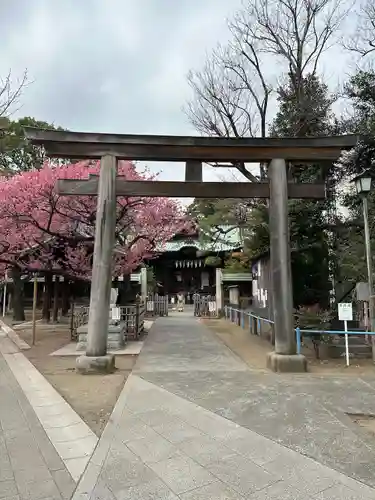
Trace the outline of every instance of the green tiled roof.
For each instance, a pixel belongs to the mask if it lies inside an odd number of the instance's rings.
[[[190,238],[188,237],[181,240],[172,240],[161,246],[156,249],[159,252],[176,252],[185,247],[194,247],[200,251],[229,251],[238,248],[242,246],[241,242],[239,229],[236,227],[226,226],[222,226],[223,231],[228,231],[224,234],[219,236],[215,235],[215,239],[211,241],[207,238],[202,239]]]

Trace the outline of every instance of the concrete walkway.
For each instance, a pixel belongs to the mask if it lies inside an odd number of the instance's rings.
[[[47,499],[54,500],[69,499],[74,491],[75,484],[64,463],[49,440],[34,411],[9,368],[3,356],[0,353],[0,500],[38,500]]]
[[[129,378],[106,428],[73,497],[74,500],[152,500],[238,500],[243,499],[266,500],[272,499],[285,500],[319,499],[324,500],[369,500],[375,498],[375,454],[371,439],[353,424],[345,412],[363,410],[374,411],[374,380],[329,379],[323,380],[307,375],[292,377],[260,373],[250,369],[194,318],[185,314],[176,315],[155,322],[133,373]]]

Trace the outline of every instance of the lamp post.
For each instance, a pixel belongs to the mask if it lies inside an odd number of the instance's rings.
[[[372,260],[371,251],[370,236],[368,210],[368,194],[370,193],[372,185],[372,177],[369,170],[365,170],[351,181],[355,183],[357,193],[362,199],[363,214],[365,235],[365,241],[366,257],[368,281],[369,293],[369,315],[371,330],[373,333],[375,330],[375,317],[373,287]],[[373,358],[375,362],[375,340],[373,335],[371,336],[372,342],[372,348]]]

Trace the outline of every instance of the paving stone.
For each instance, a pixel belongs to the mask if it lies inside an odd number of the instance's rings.
[[[10,461],[9,463],[9,467],[3,465],[1,465],[6,463],[1,460],[0,461],[0,482],[13,479],[14,477],[13,471],[10,465]]]
[[[181,500],[244,500],[244,497],[233,490],[223,483],[218,481],[202,487],[180,495]]]
[[[298,490],[293,486],[286,481],[279,481],[249,496],[246,500],[307,500],[313,497],[307,497],[306,494]]]
[[[58,443],[62,442],[73,441],[85,438],[94,438],[92,431],[89,428],[84,422],[80,422],[80,423],[65,427],[61,428],[53,429],[48,429],[46,432],[50,440],[54,443]],[[95,438],[95,443],[97,440]]]
[[[15,480],[17,484],[23,484],[31,482],[52,480],[51,473],[45,465],[41,467],[35,467],[31,463],[29,468],[20,470],[15,470],[14,473]]]
[[[55,447],[58,453],[63,460],[75,458],[79,458],[87,456],[90,457],[94,450],[97,443],[97,437],[89,435],[83,438],[77,439],[73,441],[67,441],[55,443]]]
[[[240,428],[234,430],[221,441],[225,444],[225,446],[239,454],[251,459],[256,464],[261,466],[270,461],[288,461],[290,457],[294,456],[294,452],[278,444],[244,428]]]
[[[151,427],[165,426],[169,424],[173,424],[177,421],[178,422],[182,421],[173,414],[168,412],[167,410],[158,408],[144,412],[138,413],[136,415],[139,419]],[[158,401],[161,395],[157,395]],[[155,396],[155,390],[154,392],[154,398]]]
[[[18,492],[16,484],[14,480],[3,480],[5,481],[0,481],[0,499],[2,499],[17,495]]]
[[[235,454],[224,458],[214,463],[208,464],[207,469],[218,479],[229,485],[234,490],[243,495],[249,495],[249,494],[262,489],[281,479],[277,476],[266,471],[249,460],[239,455],[235,455]]]
[[[66,459],[64,462],[66,466],[67,469],[75,481],[78,482],[84,472],[89,460],[89,457],[83,457],[78,458]],[[59,469],[54,469],[57,470]]]
[[[286,460],[277,460],[264,465],[264,468],[271,473],[277,475],[293,487],[297,488],[306,495],[314,495],[324,490],[329,488],[338,482],[339,478],[338,473],[311,460],[295,453]]]
[[[143,462],[147,463],[151,463],[156,462],[167,459],[176,454],[177,448],[169,441],[161,436],[157,434],[152,438],[143,438],[128,442],[127,445],[131,451],[133,451]]]
[[[179,444],[179,448],[191,458],[201,465],[205,466],[213,462],[217,462],[224,458],[233,454],[233,450],[221,444],[221,441],[208,436],[204,435],[197,438],[190,438],[183,441]]]
[[[72,477],[65,468],[60,470],[54,471],[51,472],[53,480],[54,480],[60,492],[63,499],[66,500],[70,500],[71,497],[75,489],[76,484]]]
[[[119,439],[125,443],[132,440],[150,437],[152,439],[157,433],[149,426],[135,415],[125,415],[127,416],[119,421],[118,427],[122,430],[119,434]]]
[[[89,498],[91,499],[89,500],[118,500],[111,491],[106,485],[103,481],[100,481],[95,487],[92,493]]]
[[[149,468],[134,454],[129,451],[131,450],[124,450],[123,454],[118,453],[115,456],[110,453],[100,475],[100,479],[104,481],[111,486],[111,490],[115,493],[130,486],[134,486],[145,482],[149,482],[156,478],[155,473]]]
[[[43,422],[43,427],[46,429],[52,429],[65,427],[80,423],[81,421],[80,417],[76,414],[72,412],[72,413],[68,414],[50,415],[44,417]]]
[[[171,490],[178,495],[185,492],[205,485],[215,481],[216,479],[211,473],[188,457],[178,454],[170,458],[150,465],[150,467]]]
[[[181,420],[176,420],[173,422],[169,422],[164,425],[161,425],[154,428],[156,432],[160,434],[172,443],[177,444],[189,438],[200,438],[203,434],[196,428]]]
[[[362,492],[357,492],[345,486],[341,485],[335,485],[330,488],[325,490],[314,496],[314,500],[374,500],[374,494],[370,495],[363,494]]]
[[[21,498],[23,500],[62,500],[60,493],[54,481],[52,480],[48,480],[46,481],[32,482],[17,484]]]
[[[181,497],[177,497],[160,479],[156,479],[150,482],[139,484],[135,486],[130,486],[123,490],[116,492],[116,500],[177,500]]]

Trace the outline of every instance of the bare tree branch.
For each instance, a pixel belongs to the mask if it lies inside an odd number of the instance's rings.
[[[284,64],[297,96],[296,102],[301,104],[301,116],[304,101],[303,90],[303,79],[307,74],[316,75],[321,54],[333,44],[338,34],[340,25],[347,11],[343,8],[344,0],[248,0],[245,7],[235,15],[229,26],[232,38],[227,47],[218,47],[207,60],[203,70],[189,72],[188,81],[193,93],[185,111],[194,127],[202,133],[215,136],[250,137],[267,135],[269,105],[273,90],[270,77],[267,73],[267,66],[274,64],[277,68],[274,74],[279,76],[283,75],[283,67],[280,62]],[[250,173],[243,163],[233,165],[248,179],[253,182],[259,181],[257,177]],[[266,166],[260,164],[261,178],[264,178]]]
[[[346,49],[359,55],[363,58],[375,52],[375,0],[365,0],[360,7],[358,17],[358,22],[355,28],[355,33],[351,35],[348,39],[343,41],[343,44]]]
[[[204,134],[225,137],[253,137],[258,135],[259,128],[263,132],[266,128],[266,111],[270,89],[266,88],[266,95],[262,96],[259,90],[259,78],[256,74],[255,67],[258,66],[260,73],[260,63],[251,53],[246,57],[241,53],[242,49],[239,44],[235,42],[227,48],[218,47],[207,61],[203,69],[199,71],[190,71],[188,75],[188,81],[193,93],[193,98],[187,105],[186,112],[191,122],[197,130]],[[236,167],[250,181],[257,182],[258,178],[249,172],[243,163],[237,163]],[[253,61],[253,65],[248,61]]]
[[[273,55],[280,61],[287,64],[288,72],[297,93],[299,92],[304,74],[308,73],[315,75],[321,55],[336,41],[339,34],[339,28],[347,12],[343,7],[343,0],[252,0],[243,11],[237,15],[237,26],[253,43],[257,42],[261,52]]]
[[[17,105],[24,88],[27,84],[28,79],[26,70],[23,74],[22,77],[15,81],[13,81],[11,72],[10,70],[6,77],[0,80],[0,117],[8,117],[11,113],[15,112],[14,106]]]

